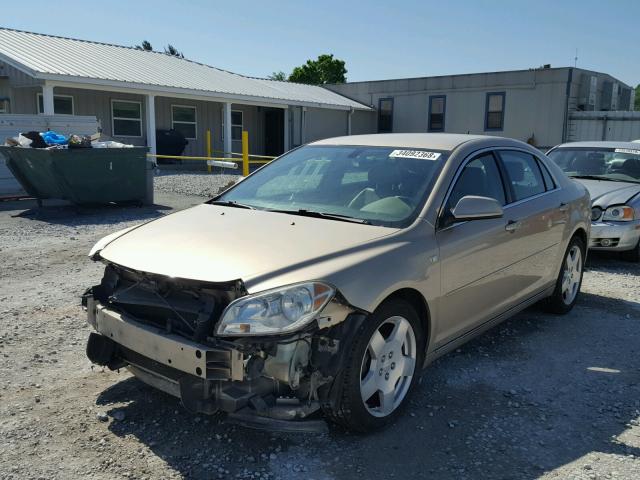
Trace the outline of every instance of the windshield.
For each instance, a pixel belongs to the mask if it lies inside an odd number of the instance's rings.
[[[548,156],[568,175],[574,177],[593,177],[617,181],[640,182],[640,149],[616,148],[560,148],[549,152]]]
[[[218,198],[217,202],[231,202],[258,209],[283,211],[287,213],[321,213],[335,220],[349,218],[376,225],[399,227],[409,222],[417,216],[446,157],[445,152],[385,147],[338,146],[305,146],[290,152],[252,175]]]

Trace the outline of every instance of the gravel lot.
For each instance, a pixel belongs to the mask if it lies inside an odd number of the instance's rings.
[[[555,317],[531,308],[434,363],[425,373],[405,415],[386,431],[367,436],[354,436],[334,428],[324,435],[265,433],[232,426],[215,417],[195,416],[185,412],[176,399],[143,385],[126,373],[93,369],[83,353],[88,331],[79,303],[82,291],[100,279],[102,267],[85,257],[92,244],[107,233],[201,202],[203,193],[216,190],[229,180],[194,174],[158,176],[156,206],[140,208],[77,209],[73,207],[51,207],[36,213],[33,201],[0,203],[0,479],[12,479],[299,478],[322,479],[383,478],[478,478],[640,479],[640,267],[610,257],[591,255],[579,303],[569,316]]]

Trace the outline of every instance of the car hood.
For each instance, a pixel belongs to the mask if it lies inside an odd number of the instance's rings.
[[[604,208],[613,205],[624,204],[630,201],[635,196],[640,194],[640,184],[602,180],[582,179],[574,179],[585,186],[588,190],[591,197],[592,205]]]
[[[240,279],[247,283],[304,267],[307,275],[311,274],[308,268],[312,263],[334,258],[341,252],[352,252],[354,247],[393,233],[398,229],[263,211],[227,207],[204,204],[172,214],[123,232],[120,236],[108,242],[97,252],[103,259],[134,270],[180,278],[209,282],[226,282]],[[314,280],[322,277],[316,276],[299,280]]]

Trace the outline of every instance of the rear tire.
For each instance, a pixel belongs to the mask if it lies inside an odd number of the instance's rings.
[[[424,358],[425,345],[423,329],[418,315],[411,304],[401,299],[392,299],[385,302],[365,321],[356,335],[352,344],[345,347],[350,350],[345,367],[344,375],[336,380],[341,382],[340,388],[341,394],[335,408],[324,412],[330,420],[350,430],[363,433],[383,428],[394,420],[404,408],[417,380]]]
[[[585,254],[586,248],[584,243],[579,237],[574,236],[570,241],[564,256],[563,261],[553,294],[546,300],[545,307],[548,312],[559,314],[565,314],[571,311],[577,300],[582,282]]]
[[[638,243],[634,249],[629,251],[622,252],[621,255],[622,259],[629,262],[636,262],[634,263],[640,262],[640,241],[639,239]]]

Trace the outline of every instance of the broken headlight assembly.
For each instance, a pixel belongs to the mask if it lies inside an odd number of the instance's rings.
[[[252,295],[241,297],[227,306],[217,327],[217,335],[224,336],[273,335],[293,332],[303,327],[309,323],[318,315],[331,299],[335,293],[335,288],[320,282],[307,282],[274,289]]]

